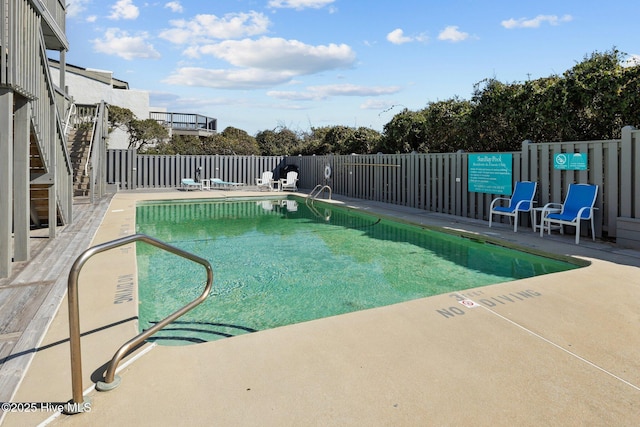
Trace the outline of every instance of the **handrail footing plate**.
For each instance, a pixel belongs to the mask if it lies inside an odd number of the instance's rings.
[[[102,392],[110,391],[116,388],[120,385],[121,381],[121,380],[120,376],[116,375],[113,381],[109,383],[102,381],[98,381],[95,386],[95,390]]]

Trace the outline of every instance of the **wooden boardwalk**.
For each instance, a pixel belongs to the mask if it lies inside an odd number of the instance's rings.
[[[47,329],[66,293],[68,276],[71,267],[76,258],[89,246],[108,208],[112,196],[108,195],[94,204],[78,200],[73,205],[74,222],[60,229],[57,237],[52,242],[39,229],[32,234],[31,243],[32,259],[28,262],[15,264],[11,277],[0,280],[0,402],[10,401],[40,344]]]

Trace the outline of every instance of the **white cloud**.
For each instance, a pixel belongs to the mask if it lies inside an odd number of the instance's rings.
[[[292,82],[297,76],[314,74],[328,70],[343,69],[353,66],[356,59],[354,51],[346,44],[309,45],[299,41],[280,38],[262,37],[255,39],[250,37],[266,33],[271,23],[267,17],[261,13],[253,11],[246,13],[236,13],[218,17],[214,15],[199,15],[190,20],[176,20],[171,22],[171,28],[162,32],[159,36],[174,43],[187,45],[183,51],[184,56],[191,58],[214,57],[230,64],[230,68],[213,68],[185,66],[174,71],[164,82],[169,84],[232,89],[264,88]]]
[[[97,16],[95,15],[91,15],[86,18],[86,22],[93,23],[97,21]]]
[[[387,34],[386,39],[390,42],[398,45],[411,42],[423,42],[428,40],[428,37],[423,34],[416,36],[411,37],[405,36],[402,29],[399,28],[394,30]]]
[[[622,61],[621,65],[624,67],[628,67],[639,66],[640,64],[640,55],[638,54],[631,54],[633,55],[629,55],[626,59]]]
[[[103,39],[96,39],[92,40],[93,45],[96,52],[112,55],[116,55],[127,60],[137,59],[158,59],[160,55],[151,44],[146,41],[148,37],[147,33],[141,33],[135,36],[128,35],[128,32],[115,28],[110,28],[105,33]]]
[[[292,73],[285,71],[272,71],[256,69],[257,68],[224,70],[220,69],[208,69],[196,67],[185,67],[179,69],[162,82],[169,84],[223,89],[253,89],[269,87],[287,82],[293,77]]]
[[[172,12],[181,13],[184,11],[183,7],[179,1],[170,1],[164,5],[165,8],[169,8]]]
[[[70,18],[80,15],[80,13],[86,10],[86,6],[89,2],[91,0],[74,0],[67,5],[66,10],[67,17]]]
[[[347,68],[355,62],[355,55],[347,45],[312,46],[296,41],[265,37],[258,40],[225,41],[220,43],[199,47],[199,55],[204,54],[211,55],[228,62],[237,68],[225,69],[209,69],[198,67],[184,67],[179,69],[163,81],[169,84],[231,89],[241,89],[264,88],[289,83],[298,76],[312,74],[338,68]],[[342,95],[358,89],[342,87]],[[340,87],[334,87],[333,91],[337,93]],[[319,97],[316,90],[313,96]]]
[[[230,13],[221,18],[210,14],[205,14],[197,15],[193,20],[174,20],[170,22],[173,28],[162,31],[159,36],[169,41],[178,44],[195,43],[216,39],[225,39],[259,35],[266,33],[271,22],[264,14],[253,11],[246,13]]]
[[[558,25],[563,22],[569,22],[573,20],[573,17],[570,15],[565,15],[561,17],[554,15],[539,15],[534,18],[530,19],[525,18],[515,19],[511,18],[511,19],[502,21],[501,24],[504,28],[508,29],[521,28],[537,28],[546,22],[551,25]]]
[[[360,105],[360,109],[367,110],[385,110],[395,105],[395,102],[386,100],[372,99],[368,99]]]
[[[371,87],[349,84],[342,84],[338,85],[309,86],[305,92],[287,91],[273,91],[267,92],[267,95],[280,99],[291,100],[322,100],[332,96],[378,96],[396,93],[401,89],[397,86],[379,87]]]
[[[139,15],[139,11],[138,7],[133,4],[132,0],[119,0],[111,7],[112,11],[108,18],[113,20],[126,19],[132,20],[137,18]]]
[[[469,34],[465,32],[459,31],[458,26],[448,26],[438,34],[438,40],[446,41],[457,42],[463,41],[469,38]]]
[[[295,75],[313,74],[322,71],[339,68],[347,68],[353,65],[355,58],[355,54],[349,46],[344,44],[338,45],[334,44],[313,46],[305,44],[296,40],[263,37],[259,39],[228,40],[220,43],[202,46],[197,49],[200,54],[211,55],[224,60],[235,66],[240,67],[256,68],[266,70],[288,71]]]
[[[267,6],[274,8],[290,8],[300,10],[307,8],[313,8],[318,9],[330,4],[336,0],[270,0]]]
[[[376,96],[397,93],[401,88],[397,86],[389,86],[385,87],[377,86],[372,87],[349,84],[342,84],[338,85],[331,85],[313,86],[309,87],[310,90],[327,94],[333,96]]]
[[[167,92],[159,92],[149,91],[149,98],[152,108],[164,108],[170,111],[174,109],[178,111],[200,111],[221,106],[229,107],[230,106],[255,106],[255,102],[238,96],[228,97],[221,97],[207,96],[203,98],[187,97],[178,94]]]
[[[267,95],[277,99],[293,101],[315,101],[327,98],[321,94],[310,92],[286,91],[268,91]]]
[[[394,44],[401,44],[409,42],[413,40],[409,37],[404,36],[403,30],[398,28],[388,33],[386,37],[388,41]]]

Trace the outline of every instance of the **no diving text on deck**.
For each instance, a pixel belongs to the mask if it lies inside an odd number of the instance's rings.
[[[457,302],[461,303],[461,306],[454,306],[435,310],[439,314],[446,318],[452,318],[466,314],[465,310],[461,307],[467,307],[469,310],[475,308],[475,306],[470,306],[466,301],[472,301],[479,305],[491,308],[501,305],[515,303],[529,299],[542,296],[542,294],[534,290],[525,290],[494,296],[485,296],[484,291],[473,291],[469,293],[460,293],[450,294],[449,296],[456,299]],[[471,297],[478,297],[481,296],[484,298],[470,300]]]

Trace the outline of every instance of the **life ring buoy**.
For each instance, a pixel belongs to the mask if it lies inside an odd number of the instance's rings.
[[[331,169],[330,165],[327,164],[325,167],[324,171],[324,175],[325,179],[330,179],[331,177]]]

